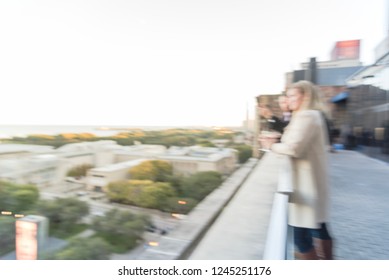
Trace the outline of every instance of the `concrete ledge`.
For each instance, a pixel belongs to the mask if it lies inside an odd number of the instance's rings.
[[[137,259],[144,260],[165,260],[186,259],[187,257],[196,246],[199,241],[216,219],[246,179],[257,163],[258,159],[251,159],[237,170],[228,178],[215,190],[210,194],[192,210],[186,218],[180,222],[176,228],[166,236],[161,237],[158,247],[149,248],[139,255]]]
[[[193,260],[258,260],[263,258],[263,254],[266,241],[268,237],[268,230],[276,187],[278,168],[278,159],[275,154],[266,152],[254,168],[232,199],[220,214],[202,239],[190,255],[188,259]]]

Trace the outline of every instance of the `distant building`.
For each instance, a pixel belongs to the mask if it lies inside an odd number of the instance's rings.
[[[45,248],[46,242],[48,238],[48,224],[49,222],[47,217],[33,215],[29,215],[17,220],[16,221],[16,260],[35,260],[39,259],[41,255]]]
[[[115,156],[114,152],[122,147],[114,141],[110,140],[101,140],[103,141],[88,142],[84,142],[68,144],[61,147],[56,150],[57,154],[60,159],[60,164],[58,165],[57,176],[61,182],[67,177],[67,173],[73,168],[78,166],[87,164],[95,167],[99,167],[115,163]]]
[[[167,161],[171,163],[173,167],[173,173],[178,174],[187,175],[202,171],[216,171],[226,175],[232,173],[236,168],[238,162],[237,151],[233,149],[218,147],[218,148],[194,146],[188,147],[179,147],[173,146],[168,149],[164,146],[158,145],[140,145],[136,146],[131,146],[115,152],[117,161],[125,161],[142,158]]]
[[[334,47],[331,53],[331,60],[333,61],[348,60],[359,60],[360,54],[360,40],[347,40],[345,41],[340,41],[336,42]]]
[[[278,104],[278,98],[282,95],[281,94],[272,94],[260,95],[256,96],[255,114],[253,138],[253,144],[252,142],[253,150],[253,156],[257,158],[263,154],[260,150],[259,136],[262,130],[269,130],[269,126],[268,121],[264,118],[260,116],[259,106],[267,105],[271,107],[274,115],[281,117],[281,111]]]
[[[375,48],[375,62],[371,65],[367,66],[350,76],[347,80],[347,84],[349,88],[349,93],[348,97],[349,101],[347,105],[348,109],[348,119],[351,131],[354,135],[358,137],[360,133],[370,134],[378,142],[383,141],[387,142],[388,147],[384,149],[389,154],[389,64],[389,33],[386,38]]]
[[[21,184],[34,184],[41,188],[56,186],[62,186],[66,189],[80,188],[85,184],[87,190],[102,191],[108,183],[129,178],[128,170],[146,160],[164,160],[171,163],[175,174],[187,175],[202,171],[216,171],[228,176],[235,170],[238,163],[237,150],[222,147],[212,148],[195,146],[191,147],[172,147],[168,149],[161,145],[144,145],[122,146],[113,141],[97,141],[95,142],[84,142],[65,145],[55,150],[51,147],[43,147],[31,145],[23,146],[6,146],[6,144],[0,144],[0,179]],[[67,177],[68,170],[86,163],[95,167],[89,170],[85,179],[74,182]]]
[[[96,168],[93,168],[88,171],[86,181],[86,186],[87,190],[91,191],[100,192],[105,192],[106,186],[110,183],[123,180],[130,179],[129,171],[134,167],[140,164],[146,160],[144,159],[138,159],[129,161],[118,163]]]
[[[173,147],[169,148],[166,154],[158,157],[158,159],[165,160],[171,163],[173,167],[173,171],[175,174],[188,175],[204,171],[215,171],[225,175],[229,175],[237,168],[238,160],[238,155],[236,150],[228,148],[218,148],[206,147],[192,146],[190,147]]]
[[[59,160],[53,153],[55,153],[54,147],[49,146],[37,145],[13,144],[0,144],[0,179],[20,184],[32,184],[44,187],[51,185],[57,182],[56,177],[56,170]]]
[[[160,145],[154,145],[136,144],[138,145],[126,146],[121,146],[121,149],[118,149],[114,151],[115,162],[121,162],[142,158],[154,159],[161,155],[165,154],[167,150],[166,146]]]
[[[30,260],[45,259],[46,256],[51,254],[64,248],[68,245],[68,241],[49,236],[49,219],[46,217],[34,215],[28,215],[24,217],[17,219],[15,223],[16,236],[15,237],[15,251],[12,251],[0,257],[0,260]]]
[[[41,188],[55,186],[63,183],[69,170],[74,167],[84,164],[90,164],[94,166],[101,166],[114,163],[114,151],[121,147],[113,141],[97,141],[95,142],[87,142],[68,144],[56,149],[50,146],[9,144],[0,144],[0,179],[20,184],[33,184]]]
[[[10,181],[19,184],[32,184],[42,188],[54,185],[60,181],[57,176],[57,170],[60,162],[59,158],[55,155],[50,154],[42,155],[33,155],[29,157],[25,157],[21,158],[17,157],[12,159],[11,158],[5,159],[0,160],[0,180]]]
[[[348,96],[348,89],[347,82],[348,78],[363,68],[362,64],[359,59],[360,47],[360,40],[337,41],[331,53],[332,60],[328,61],[318,61],[314,58],[311,58],[309,62],[303,63],[301,65],[301,69],[286,74],[286,88],[292,83],[301,80],[309,80],[316,84],[320,89],[322,94],[323,100],[327,106],[327,111],[333,121],[335,127],[339,128],[343,127],[348,122],[347,117],[346,107]]]
[[[4,159],[13,158],[11,159],[20,158],[24,158],[32,155],[45,154],[50,153],[54,151],[54,147],[50,146],[41,145],[37,145],[15,144],[0,144],[0,160]]]

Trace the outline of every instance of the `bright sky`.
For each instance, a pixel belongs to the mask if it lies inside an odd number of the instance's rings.
[[[253,112],[255,96],[260,94],[279,93],[285,87],[285,72],[300,68],[300,62],[307,62],[311,56],[321,60],[329,60],[331,51],[336,41],[362,39],[361,61],[365,64],[373,63],[373,49],[385,36],[388,29],[388,6],[385,0],[166,0],[19,0],[0,1],[0,93],[3,97],[0,113],[0,124],[85,125],[160,125],[186,126],[191,125],[240,126],[246,115],[246,104]]]

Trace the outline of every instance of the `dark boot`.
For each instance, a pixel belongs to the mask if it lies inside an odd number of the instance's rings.
[[[323,260],[333,260],[333,255],[332,250],[333,244],[332,239],[325,240],[323,239],[313,238],[314,242],[314,246],[317,254],[318,259]]]
[[[296,251],[295,251],[294,255],[296,260],[317,260],[318,258],[316,254],[316,252],[314,248],[313,247],[310,251],[303,253]]]

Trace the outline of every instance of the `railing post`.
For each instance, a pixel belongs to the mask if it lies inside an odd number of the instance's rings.
[[[263,257],[264,260],[284,260],[287,258],[287,254],[286,247],[287,249],[288,231],[287,219],[288,203],[289,198],[287,194],[275,193],[273,203],[267,235]]]

